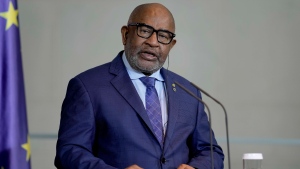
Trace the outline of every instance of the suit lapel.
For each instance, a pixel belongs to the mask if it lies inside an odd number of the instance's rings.
[[[172,139],[172,136],[175,130],[176,124],[178,117],[179,111],[178,107],[179,105],[176,93],[176,86],[174,86],[174,79],[171,77],[170,76],[167,71],[169,71],[163,68],[162,67],[161,72],[165,80],[166,86],[167,95],[168,99],[167,97],[168,118],[167,129],[165,137],[164,145],[164,149],[165,151],[168,147]]]
[[[143,104],[127,72],[124,64],[122,58],[122,53],[124,52],[120,52],[116,58],[112,61],[110,69],[110,73],[114,74],[116,75],[114,79],[112,79],[111,83],[115,88],[124,98],[129,104],[143,120],[147,125],[154,135],[154,134],[151,123],[149,119]]]

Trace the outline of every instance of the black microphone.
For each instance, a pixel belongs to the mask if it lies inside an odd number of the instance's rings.
[[[195,98],[205,106],[207,110],[209,117],[210,134],[210,144],[211,160],[211,168],[214,169],[214,165],[213,150],[212,141],[213,143],[212,138],[212,127],[211,114],[209,108],[205,102],[199,97],[197,96],[189,90],[179,83],[175,81],[174,83],[176,84],[186,92]]]
[[[191,84],[207,96],[213,100],[222,107],[223,111],[224,111],[225,119],[226,134],[227,144],[228,160],[228,169],[231,169],[230,160],[230,153],[229,138],[228,120],[227,112],[225,108],[222,103],[213,97],[205,91],[196,85],[194,83],[190,82]]]

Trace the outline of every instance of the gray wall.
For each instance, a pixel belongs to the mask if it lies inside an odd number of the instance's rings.
[[[263,164],[265,169],[299,169],[300,141],[299,122],[300,94],[299,90],[300,82],[300,56],[300,0],[210,0],[178,1],[157,0],[165,5],[173,12],[176,22],[177,43],[171,52],[169,69],[179,73],[206,90],[223,102],[228,111],[231,142],[231,156],[232,168],[242,168],[242,154],[248,152],[261,152],[264,156]],[[19,0],[19,4],[23,58],[25,77],[28,117],[31,136],[32,164],[33,169],[47,169],[54,168],[53,163],[61,106],[69,79],[87,69],[109,61],[122,49],[120,29],[127,21],[129,15],[135,6],[146,1],[128,0],[102,1],[98,0]],[[204,97],[208,103],[213,114],[213,126],[218,140],[227,155],[225,139],[224,115],[221,108]]]

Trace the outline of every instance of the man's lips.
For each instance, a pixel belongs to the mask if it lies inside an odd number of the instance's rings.
[[[140,54],[143,59],[151,61],[156,60],[158,59],[156,58],[158,58],[156,53],[149,51],[141,51]]]

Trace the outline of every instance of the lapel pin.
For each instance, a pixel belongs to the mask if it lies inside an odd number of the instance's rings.
[[[173,83],[172,85],[174,93],[175,91],[176,93],[176,87],[175,89],[176,85]]]

